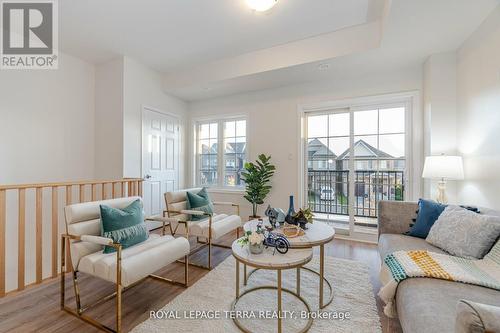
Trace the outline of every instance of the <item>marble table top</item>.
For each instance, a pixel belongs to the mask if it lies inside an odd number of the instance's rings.
[[[330,242],[334,238],[335,234],[334,228],[323,222],[315,221],[316,222],[307,224],[307,228],[303,236],[293,237],[286,237],[289,241],[292,248],[308,248],[321,245]],[[244,228],[245,231],[251,231],[256,230],[259,220],[255,219],[245,223]],[[284,234],[279,227],[272,231],[279,234]],[[263,226],[270,225],[268,220],[266,217],[263,221]]]
[[[241,262],[250,266],[258,268],[275,270],[280,269],[289,269],[303,266],[311,260],[313,255],[311,248],[297,249],[289,249],[286,254],[281,254],[276,251],[273,256],[274,247],[264,248],[263,253],[259,254],[252,254],[249,249],[248,245],[241,246],[236,239],[232,245],[232,253],[235,258]]]

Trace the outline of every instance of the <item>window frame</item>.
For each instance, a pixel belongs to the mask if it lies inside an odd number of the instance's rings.
[[[341,99],[301,104],[297,104],[297,122],[299,123],[298,134],[299,138],[297,148],[299,158],[297,159],[298,167],[298,196],[299,202],[303,205],[307,204],[306,182],[307,176],[307,147],[307,122],[306,120],[307,114],[313,112],[317,114],[328,113],[334,109],[350,109],[356,111],[362,108],[367,108],[375,106],[381,107],[386,104],[391,105],[398,103],[403,103],[407,105],[407,116],[405,120],[405,132],[407,136],[407,145],[405,149],[407,160],[405,167],[408,175],[405,180],[406,192],[405,196],[406,200],[415,200],[422,195],[423,183],[421,179],[421,175],[424,155],[423,156],[424,148],[422,142],[423,124],[422,120],[421,95],[420,91],[416,90],[407,91]],[[377,236],[376,231],[355,230],[350,228],[347,232],[342,229],[337,230],[342,234],[345,234],[348,238],[373,242],[377,242]]]
[[[245,186],[243,185],[225,185],[226,168],[225,166],[226,158],[224,151],[224,143],[225,139],[224,134],[224,123],[232,121],[245,121],[245,150],[244,157],[246,162],[248,160],[249,152],[249,130],[249,123],[247,115],[228,115],[224,116],[199,118],[193,120],[193,157],[192,169],[193,179],[193,185],[197,187],[205,187],[217,190],[217,189],[237,191],[244,190]],[[217,184],[201,184],[201,165],[199,146],[199,136],[200,126],[209,123],[217,123]]]

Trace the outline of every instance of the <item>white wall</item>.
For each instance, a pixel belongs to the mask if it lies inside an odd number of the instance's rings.
[[[457,155],[457,56],[455,51],[444,53],[431,55],[424,64],[424,92],[423,96],[424,116],[424,131],[425,135],[424,156],[444,154],[449,155]],[[429,198],[436,198],[436,181],[425,180],[424,185],[424,197]],[[456,182],[451,181],[447,183],[447,192],[448,200],[451,204],[457,202],[457,186]]]
[[[272,161],[277,167],[277,171],[273,179],[273,188],[266,202],[278,207],[287,208],[289,195],[293,194],[297,199],[299,184],[298,157],[299,131],[297,108],[298,104],[326,101],[355,97],[414,90],[421,90],[422,82],[422,70],[421,65],[392,72],[376,73],[359,77],[338,79],[334,81],[309,83],[300,85],[243,94],[210,100],[191,103],[189,108],[191,119],[212,115],[229,114],[247,114],[249,121],[248,139],[249,143],[249,156],[252,161],[261,153],[272,155]],[[239,202],[242,206],[242,216],[250,215],[250,204],[244,200],[241,193],[214,193],[213,197],[217,200],[229,200]],[[421,115],[421,110],[416,110],[417,116]],[[266,208],[262,204],[260,214]],[[422,124],[416,124],[418,128]]]
[[[0,184],[32,183],[71,180],[86,180],[94,178],[94,135],[95,131],[94,118],[94,66],[71,56],[59,52],[59,70],[4,70],[0,71]],[[18,224],[16,191],[7,191],[6,253],[7,290],[17,289],[17,236]],[[34,282],[35,278],[35,239],[36,235],[34,209],[35,205],[34,190],[26,192],[26,283]],[[50,248],[50,224],[44,223],[42,237],[44,246],[43,251],[44,268],[43,273],[44,277],[50,276],[51,259]],[[50,206],[45,206],[43,210],[44,222],[50,221]],[[50,204],[50,191],[44,191],[45,203]],[[59,222],[59,231],[64,230],[64,222],[61,218]],[[59,206],[61,211],[63,206],[63,197],[60,196]]]
[[[185,128],[187,107],[186,103],[163,92],[162,87],[162,79],[159,73],[128,57],[121,56],[102,64],[96,66],[96,176],[100,178],[143,177],[141,168],[142,162],[142,107],[148,107],[178,116],[180,121],[181,145],[185,147]],[[184,188],[185,150],[184,148],[180,157],[180,186]]]
[[[59,70],[19,71],[0,71],[0,184],[27,183],[130,177],[141,177],[141,134],[143,105],[179,115],[182,127],[182,137],[185,137],[186,104],[180,100],[164,93],[161,88],[161,78],[159,74],[127,57],[119,57],[108,62],[94,66],[74,57],[60,53]],[[7,194],[6,248],[7,290],[17,289],[17,199],[15,191]],[[26,284],[35,280],[35,240],[34,191],[28,191],[26,201]],[[50,275],[51,260],[50,247],[50,227],[43,227],[43,277]],[[42,193],[48,206],[43,209],[43,222],[50,221],[50,191]],[[58,202],[61,211],[64,205],[62,191]],[[64,230],[64,222],[61,218],[59,230]],[[182,173],[179,186],[184,186]],[[181,162],[182,171],[185,165]]]
[[[186,103],[163,92],[162,87],[162,78],[159,73],[152,70],[128,57],[124,57],[124,77],[123,124],[123,177],[142,177],[141,169],[142,159],[141,145],[142,135],[142,107],[145,106],[179,116],[181,128],[180,131],[182,152],[186,151],[185,137],[187,112],[187,107]],[[180,177],[179,181],[180,187],[184,187],[185,154],[180,155]]]
[[[96,66],[95,90],[95,176],[99,179],[118,179],[122,177],[123,171],[123,99],[123,72],[124,64],[123,57],[119,57],[105,63]]]
[[[87,179],[94,177],[94,66],[66,54],[60,54],[59,70],[0,70],[0,183],[36,182]]]
[[[459,184],[458,194],[461,202],[493,208],[500,209],[500,89],[500,5],[480,27],[463,45],[458,52],[458,147],[460,152],[464,157],[465,180]]]

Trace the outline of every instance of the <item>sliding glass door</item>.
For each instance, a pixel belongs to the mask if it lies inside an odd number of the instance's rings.
[[[350,132],[351,114],[349,110],[342,109],[320,114],[316,113],[310,114],[307,118],[307,191],[308,204],[318,219],[337,222],[348,226],[349,220],[349,173],[348,160],[343,160],[341,156],[350,150]]]
[[[307,177],[305,177],[307,196],[307,203],[315,213],[317,219],[330,222],[338,228],[353,231],[373,230],[377,227],[378,205],[379,200],[404,200],[408,175],[406,171],[407,159],[407,104],[398,104],[338,109],[321,112],[306,113],[306,139]]]

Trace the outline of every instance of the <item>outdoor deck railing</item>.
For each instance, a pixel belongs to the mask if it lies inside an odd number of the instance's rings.
[[[354,196],[355,200],[354,207],[354,215],[362,217],[377,217],[378,211],[377,212],[378,201],[383,200],[387,200],[400,201],[404,200],[404,171],[387,171],[365,170],[356,170],[355,175]],[[308,170],[308,203],[313,212],[327,214],[348,215],[349,199],[349,170]]]

